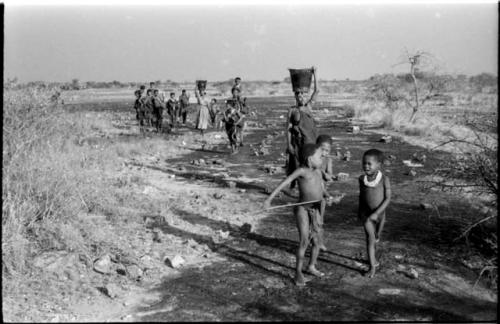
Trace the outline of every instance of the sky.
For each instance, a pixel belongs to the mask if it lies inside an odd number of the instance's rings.
[[[210,80],[226,80],[239,76],[246,80],[282,80],[289,75],[287,68],[317,67],[317,74],[320,79],[365,79],[377,73],[398,73],[408,68],[404,65],[394,65],[400,62],[405,49],[409,51],[423,50],[431,54],[442,72],[471,75],[485,72],[497,74],[498,38],[498,8],[496,3],[462,4],[390,4],[324,5],[230,6],[226,5],[196,6],[126,6],[122,5],[92,6],[6,6],[4,25],[4,78],[17,77],[20,82],[37,81],[69,81],[74,78],[84,81],[134,81],[163,80],[188,81],[200,78]]]

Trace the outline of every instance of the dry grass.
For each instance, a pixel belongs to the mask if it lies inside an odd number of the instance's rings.
[[[48,250],[65,250],[87,255],[91,254],[90,246],[95,243],[102,244],[110,233],[100,235],[96,225],[80,216],[92,213],[110,216],[119,214],[121,210],[134,203],[134,199],[123,199],[128,194],[116,183],[123,183],[112,177],[122,165],[120,156],[141,152],[142,148],[135,145],[117,145],[104,141],[94,143],[84,139],[93,138],[98,135],[103,139],[111,127],[109,119],[93,114],[69,114],[64,112],[61,107],[50,101],[51,91],[27,89],[15,91],[7,90],[4,95],[2,190],[2,262],[3,276],[9,276],[11,283],[15,285],[13,277],[27,275],[30,269],[32,256]],[[141,179],[125,179],[125,183],[140,183]]]

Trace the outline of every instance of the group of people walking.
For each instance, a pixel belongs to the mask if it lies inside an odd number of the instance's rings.
[[[177,100],[175,96],[175,92],[171,92],[168,99],[165,101],[165,94],[154,87],[155,83],[151,81],[150,88],[146,90],[144,84],[134,93],[136,97],[134,108],[136,112],[136,118],[139,123],[141,133],[145,134],[145,127],[150,126],[155,127],[157,132],[161,132],[165,131],[169,132],[172,128],[176,127],[179,122],[186,123],[189,105],[189,97],[185,90],[182,90],[182,93]],[[168,116],[167,122],[164,124],[164,115],[165,111]]]
[[[197,86],[195,90],[195,96],[198,104],[195,113],[195,128],[199,130],[203,136],[210,123],[217,130],[222,130],[223,124],[227,134],[232,153],[238,152],[238,147],[243,146],[243,133],[247,112],[246,98],[241,98],[241,78],[237,77],[234,81],[231,91],[231,97],[225,101],[225,109],[221,109],[219,104],[215,98],[209,99],[207,95],[204,87]],[[175,92],[171,92],[168,99],[165,101],[165,95],[155,88],[155,82],[150,82],[150,88],[146,90],[144,85],[135,91],[136,100],[134,106],[141,133],[145,134],[145,128],[149,126],[155,127],[157,132],[170,132],[172,128],[177,127],[180,122],[185,126],[190,109],[190,97],[184,88],[177,101],[175,96]],[[164,115],[169,115],[165,123],[164,119]]]

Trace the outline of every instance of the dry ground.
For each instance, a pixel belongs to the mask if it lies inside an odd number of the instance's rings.
[[[478,270],[474,263],[477,253],[462,242],[453,242],[459,233],[460,220],[472,219],[482,207],[480,202],[437,191],[425,191],[418,181],[426,179],[448,154],[444,152],[430,152],[397,139],[388,144],[378,142],[380,136],[371,132],[347,133],[350,120],[345,113],[345,100],[330,99],[317,104],[316,117],[320,122],[320,133],[330,134],[341,152],[351,151],[351,161],[336,160],[333,171],[349,173],[348,180],[331,182],[329,192],[347,194],[341,203],[328,208],[325,217],[325,234],[328,251],[320,254],[319,268],[328,274],[323,279],[312,278],[306,287],[298,288],[291,282],[298,236],[290,207],[269,212],[258,212],[266,196],[266,188],[274,188],[283,177],[284,115],[293,98],[276,97],[272,98],[253,98],[250,102],[255,114],[249,119],[246,144],[238,155],[229,156],[224,132],[211,131],[202,138],[190,125],[178,128],[171,134],[140,136],[129,100],[67,104],[68,113],[84,113],[87,119],[101,121],[94,134],[89,134],[83,143],[97,150],[116,152],[116,168],[101,176],[115,180],[110,191],[122,201],[122,206],[110,206],[108,211],[91,211],[81,214],[81,218],[109,237],[109,245],[96,246],[96,255],[110,255],[113,260],[111,273],[104,275],[92,270],[92,260],[69,253],[46,252],[37,259],[45,280],[21,283],[17,290],[26,294],[22,299],[3,296],[4,319],[19,321],[201,321],[324,320],[496,321],[497,295],[483,280],[475,284]],[[387,223],[378,252],[382,266],[374,279],[367,279],[362,274],[366,267],[363,229],[356,221],[357,185],[362,152],[369,148],[378,148],[396,157],[385,170],[391,179],[394,195],[387,213]],[[406,174],[408,170],[402,162],[416,152],[428,154],[428,160],[414,178]],[[162,260],[180,255],[186,262],[174,269],[166,265]],[[294,198],[282,195],[274,204],[293,202]],[[269,155],[256,155],[254,151],[267,146]],[[434,204],[432,209],[421,209],[420,203]],[[271,175],[265,168],[277,171]],[[419,275],[413,278],[410,271]]]

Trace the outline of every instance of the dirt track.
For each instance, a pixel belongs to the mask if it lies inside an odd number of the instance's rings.
[[[474,213],[470,204],[438,192],[426,195],[416,181],[431,173],[445,154],[427,154],[428,159],[423,168],[417,168],[416,178],[405,174],[407,169],[401,161],[422,150],[396,140],[389,144],[378,142],[379,135],[367,132],[354,135],[345,131],[350,122],[340,107],[330,103],[318,103],[316,113],[320,132],[334,137],[333,153],[338,145],[342,154],[348,149],[352,155],[351,161],[335,160],[334,171],[349,173],[348,181],[335,181],[329,187],[329,192],[347,194],[340,204],[328,207],[325,217],[325,241],[329,251],[320,253],[318,268],[328,274],[323,279],[312,278],[305,288],[296,288],[290,278],[293,273],[298,236],[292,212],[289,208],[254,214],[266,197],[265,188],[273,188],[283,179],[284,121],[283,117],[291,102],[290,98],[256,99],[250,101],[256,115],[250,118],[245,145],[238,155],[229,156],[225,135],[221,132],[209,132],[203,140],[190,129],[182,126],[175,134],[178,144],[187,141],[182,154],[162,160],[144,156],[129,159],[128,164],[148,179],[150,196],[160,201],[173,200],[170,220],[147,224],[149,230],[159,229],[165,237],[208,247],[206,254],[185,249],[179,252],[188,262],[173,275],[164,277],[163,283],[143,293],[155,296],[154,301],[123,310],[120,320],[159,321],[357,320],[420,320],[433,321],[496,320],[496,295],[479,284],[472,290],[476,274],[459,262],[465,257],[465,247],[451,242],[457,233],[456,224],[439,214],[439,210],[451,213]],[[368,279],[361,275],[366,268],[364,234],[356,219],[357,187],[362,152],[369,148],[377,148],[397,158],[386,169],[393,186],[393,199],[387,211],[387,222],[378,251],[381,267],[374,279]],[[148,141],[135,135],[138,131],[131,116],[126,126],[129,141]],[[256,156],[253,151],[263,144],[268,148],[270,155]],[[284,195],[274,201],[275,205],[294,202],[295,198]],[[438,211],[420,209],[421,202],[436,203]],[[266,166],[274,166],[278,172],[271,175],[264,170]],[[418,272],[418,278],[412,280],[408,275],[411,268]],[[246,222],[252,226],[251,233],[241,229]],[[196,165],[189,162],[204,159],[208,164]],[[117,104],[114,110],[125,112],[125,108]],[[235,183],[234,189],[227,186],[228,180]],[[177,248],[173,240],[170,248]]]

